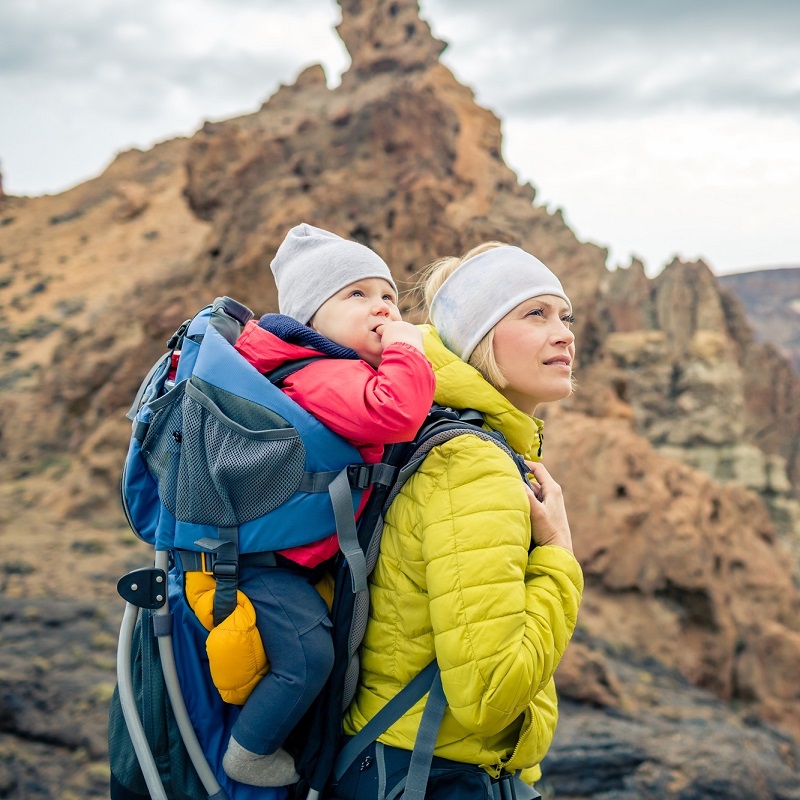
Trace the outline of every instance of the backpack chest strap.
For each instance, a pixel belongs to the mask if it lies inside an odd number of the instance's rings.
[[[199,571],[205,574],[214,576],[217,557],[215,553],[184,550],[176,550],[175,553],[181,564],[182,570],[186,572]],[[240,567],[271,567],[276,565],[276,557],[274,552],[262,552],[258,553],[239,554],[238,561]]]

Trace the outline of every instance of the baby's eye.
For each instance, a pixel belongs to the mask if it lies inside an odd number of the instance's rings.
[[[351,297],[363,297],[365,296],[363,291],[361,290],[353,290],[350,294]]]
[[[396,301],[393,295],[389,294],[386,294],[382,296],[384,300],[392,304],[396,304]]]

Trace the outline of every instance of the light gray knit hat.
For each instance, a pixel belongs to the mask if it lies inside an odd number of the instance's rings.
[[[396,294],[397,289],[388,266],[374,251],[367,247],[306,223],[302,223],[291,229],[280,246],[271,264],[277,287],[280,313],[290,316],[304,324],[308,323],[323,303],[347,285],[366,278],[382,278],[389,282]]]
[[[442,284],[431,301],[429,317],[446,347],[467,362],[482,339],[503,317],[525,300],[542,295],[552,295],[563,299],[572,311],[572,305],[557,276],[540,260],[518,247],[505,245],[484,251],[462,263]]]

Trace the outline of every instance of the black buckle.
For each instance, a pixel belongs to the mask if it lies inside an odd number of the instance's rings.
[[[217,560],[213,566],[212,571],[215,578],[227,578],[238,579],[238,562],[226,561],[217,559]]]
[[[372,481],[372,465],[363,464],[361,465],[352,465],[347,467],[348,480],[352,488],[365,489],[371,485]]]
[[[216,578],[229,578],[238,579],[238,563],[234,561],[224,560],[220,559],[215,553],[200,552],[201,570],[203,574],[212,576]]]
[[[167,348],[171,350],[176,347],[177,344],[187,331],[192,320],[187,318],[179,327],[167,342]]]

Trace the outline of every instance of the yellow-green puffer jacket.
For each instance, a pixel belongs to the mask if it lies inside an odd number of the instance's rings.
[[[529,554],[531,535],[529,504],[515,464],[494,444],[466,434],[434,448],[391,505],[385,524],[380,553],[370,583],[371,611],[361,651],[361,675],[356,695],[345,717],[345,733],[354,735],[435,656],[438,661],[448,706],[437,741],[436,756],[482,766],[496,777],[502,767],[509,771],[524,770],[522,778],[531,783],[540,776],[538,765],[550,746],[557,722],[557,700],[552,676],[574,630],[583,584],[581,568],[570,551],[556,546],[537,547]],[[426,350],[437,376],[436,403],[482,411],[488,427],[501,431],[511,446],[530,459],[537,459],[542,423],[520,412],[486,382],[479,373],[446,349],[431,326],[423,326]],[[412,750],[424,704],[422,700],[379,738],[379,742]]]

